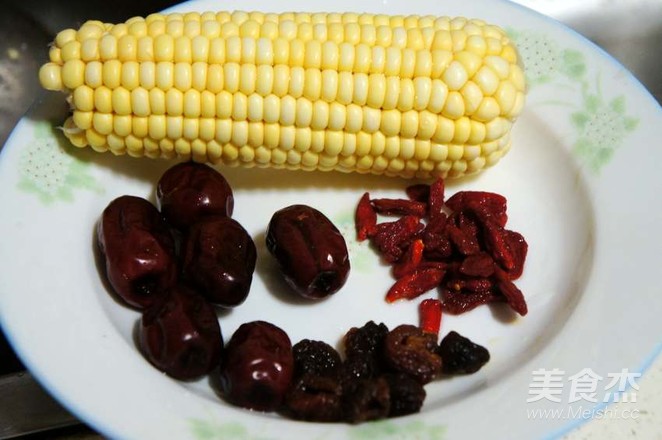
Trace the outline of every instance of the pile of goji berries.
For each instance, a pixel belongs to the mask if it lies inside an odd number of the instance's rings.
[[[528,245],[522,235],[507,228],[506,198],[496,193],[473,191],[459,191],[446,200],[444,180],[439,179],[431,184],[415,184],[406,188],[407,199],[370,198],[369,192],[363,195],[357,207],[355,219],[358,241],[369,239],[379,252],[383,259],[392,265],[392,272],[396,280],[385,296],[388,302],[404,299],[413,299],[433,289],[439,289],[439,299],[424,300],[420,307],[422,327],[434,332],[441,318],[441,310],[450,314],[461,314],[486,303],[505,302],[520,315],[527,314],[527,305],[521,290],[512,282],[521,276],[528,249]],[[377,223],[377,215],[398,216],[397,220]]]

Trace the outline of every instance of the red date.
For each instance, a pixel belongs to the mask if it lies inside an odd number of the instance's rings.
[[[307,205],[293,205],[275,212],[269,224],[266,235],[266,246],[278,262],[281,271],[289,285],[301,296],[316,299],[326,297],[338,291],[346,282],[350,268],[350,263],[345,239],[331,221],[319,211]]]
[[[166,299],[150,308],[143,314],[139,328],[139,343],[141,350],[148,361],[161,371],[176,379],[183,380],[197,379],[218,365],[223,345],[223,341],[219,324],[214,308],[201,297],[183,286],[176,286]]]
[[[98,245],[104,260],[107,279],[118,296],[129,305],[137,309],[142,310],[164,296],[166,292],[176,281],[176,266],[174,242],[168,226],[156,208],[147,200],[133,196],[121,196],[111,202],[103,212],[97,228]]]
[[[215,216],[206,218],[196,223],[189,229],[183,248],[183,261],[182,276],[189,282],[211,303],[224,307],[234,307],[242,303],[248,296],[256,263],[256,247],[250,235],[238,222],[228,217]]]
[[[232,403],[239,406],[260,411],[273,411],[279,407],[291,385],[293,374],[294,358],[290,339],[282,329],[270,323],[263,321],[254,321],[240,325],[226,346],[220,374],[222,390],[227,399]]]
[[[224,177],[217,171],[206,165],[193,162],[185,162],[174,166],[167,170],[160,179],[157,186],[157,198],[160,209],[166,219],[175,227],[181,230],[185,230],[204,216],[213,215],[232,216],[234,201],[232,189]]]

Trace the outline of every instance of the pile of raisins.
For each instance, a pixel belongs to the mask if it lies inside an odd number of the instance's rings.
[[[364,326],[350,329],[343,338],[344,361],[334,348],[324,342],[304,339],[293,346],[294,368],[291,388],[285,394],[281,411],[292,418],[305,421],[358,423],[366,421],[401,416],[418,412],[422,407],[426,394],[424,385],[443,375],[463,374],[477,372],[489,359],[488,351],[454,332],[450,333],[437,345],[437,335],[425,332],[415,325],[402,324],[389,331],[385,324],[369,321]]]
[[[523,316],[528,310],[523,294],[513,281],[521,276],[528,249],[527,243],[521,234],[507,228],[506,199],[499,194],[475,191],[459,191],[446,200],[444,196],[445,187],[442,178],[430,184],[415,184],[406,189],[407,199],[370,198],[369,192],[364,194],[357,207],[355,216],[358,241],[369,239],[385,261],[392,264],[392,273],[397,280],[385,295],[388,302],[402,299],[413,299],[433,289],[438,289],[444,312],[451,314],[461,314],[486,303],[505,302],[517,313]],[[377,222],[378,214],[400,217],[393,221]]]

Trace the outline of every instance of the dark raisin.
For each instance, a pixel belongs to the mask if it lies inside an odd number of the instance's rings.
[[[351,423],[359,423],[367,421],[380,419],[388,417],[390,410],[390,392],[388,382],[382,377],[372,379],[357,379],[344,386],[342,402],[344,420]]]
[[[364,326],[359,328],[355,327],[351,328],[347,333],[344,338],[345,353],[348,358],[356,355],[365,354],[373,354],[381,350],[382,344],[389,330],[387,326],[383,323],[377,324],[373,321],[369,321]]]
[[[370,354],[359,354],[348,358],[343,362],[341,370],[341,380],[343,383],[347,383],[357,379],[368,379],[376,377],[380,373],[381,369],[377,357]]]
[[[295,382],[285,397],[284,412],[291,417],[298,420],[321,422],[335,422],[340,420],[342,416],[342,388],[339,381],[330,377],[318,376],[314,374],[305,374]]]
[[[396,371],[408,374],[423,384],[430,382],[438,375],[441,369],[442,360],[436,352],[437,346],[436,335],[423,332],[418,326],[403,324],[392,330],[386,337],[384,343],[384,353],[387,364]]]
[[[423,385],[408,375],[401,373],[396,374],[387,374],[383,376],[389,385],[391,406],[390,406],[389,417],[396,417],[419,412],[426,396],[426,392]]]
[[[442,370],[444,374],[469,374],[474,373],[489,361],[490,357],[489,351],[485,348],[460,335],[456,331],[451,331],[448,335],[443,338],[438,348],[437,352],[441,357],[443,361],[443,366]]]
[[[342,362],[339,353],[331,346],[323,341],[319,341],[304,339],[293,346],[294,366],[294,376],[298,378],[307,374],[311,374],[317,376],[324,376],[335,377],[339,372]]]

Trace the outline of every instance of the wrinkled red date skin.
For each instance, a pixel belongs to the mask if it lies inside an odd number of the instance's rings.
[[[278,409],[288,390],[292,381],[294,362],[291,342],[287,334],[280,328],[270,323],[263,321],[254,321],[240,325],[226,346],[221,364],[220,375],[222,390],[227,400],[238,406],[260,411],[272,411]]]
[[[217,171],[206,165],[193,162],[183,162],[172,167],[163,174],[157,185],[157,199],[160,210],[169,223],[180,230],[185,230],[204,216],[213,215],[232,216],[234,201],[232,189],[224,177]]]
[[[180,285],[173,288],[167,298],[147,310],[142,316],[139,327],[139,345],[143,354],[150,363],[173,378],[181,380],[194,380],[206,374],[219,364],[223,343],[222,334],[214,308],[201,297],[186,287]]]
[[[107,279],[118,296],[129,305],[139,310],[143,310],[165,295],[168,289],[175,284],[177,273],[174,242],[168,226],[156,208],[147,200],[133,196],[121,196],[110,203],[103,212],[97,227],[98,245],[104,260]]]
[[[338,291],[346,282],[350,268],[350,263],[345,239],[331,221],[319,211],[307,205],[293,205],[275,212],[269,224],[266,235],[266,245],[279,264],[280,269],[289,285],[301,296],[314,299],[324,298]]]
[[[256,262],[256,247],[250,235],[238,222],[228,217],[215,216],[206,218],[194,224],[188,231],[183,247],[183,256],[182,275],[203,296],[212,303],[224,307],[234,307],[243,303],[249,293]]]

